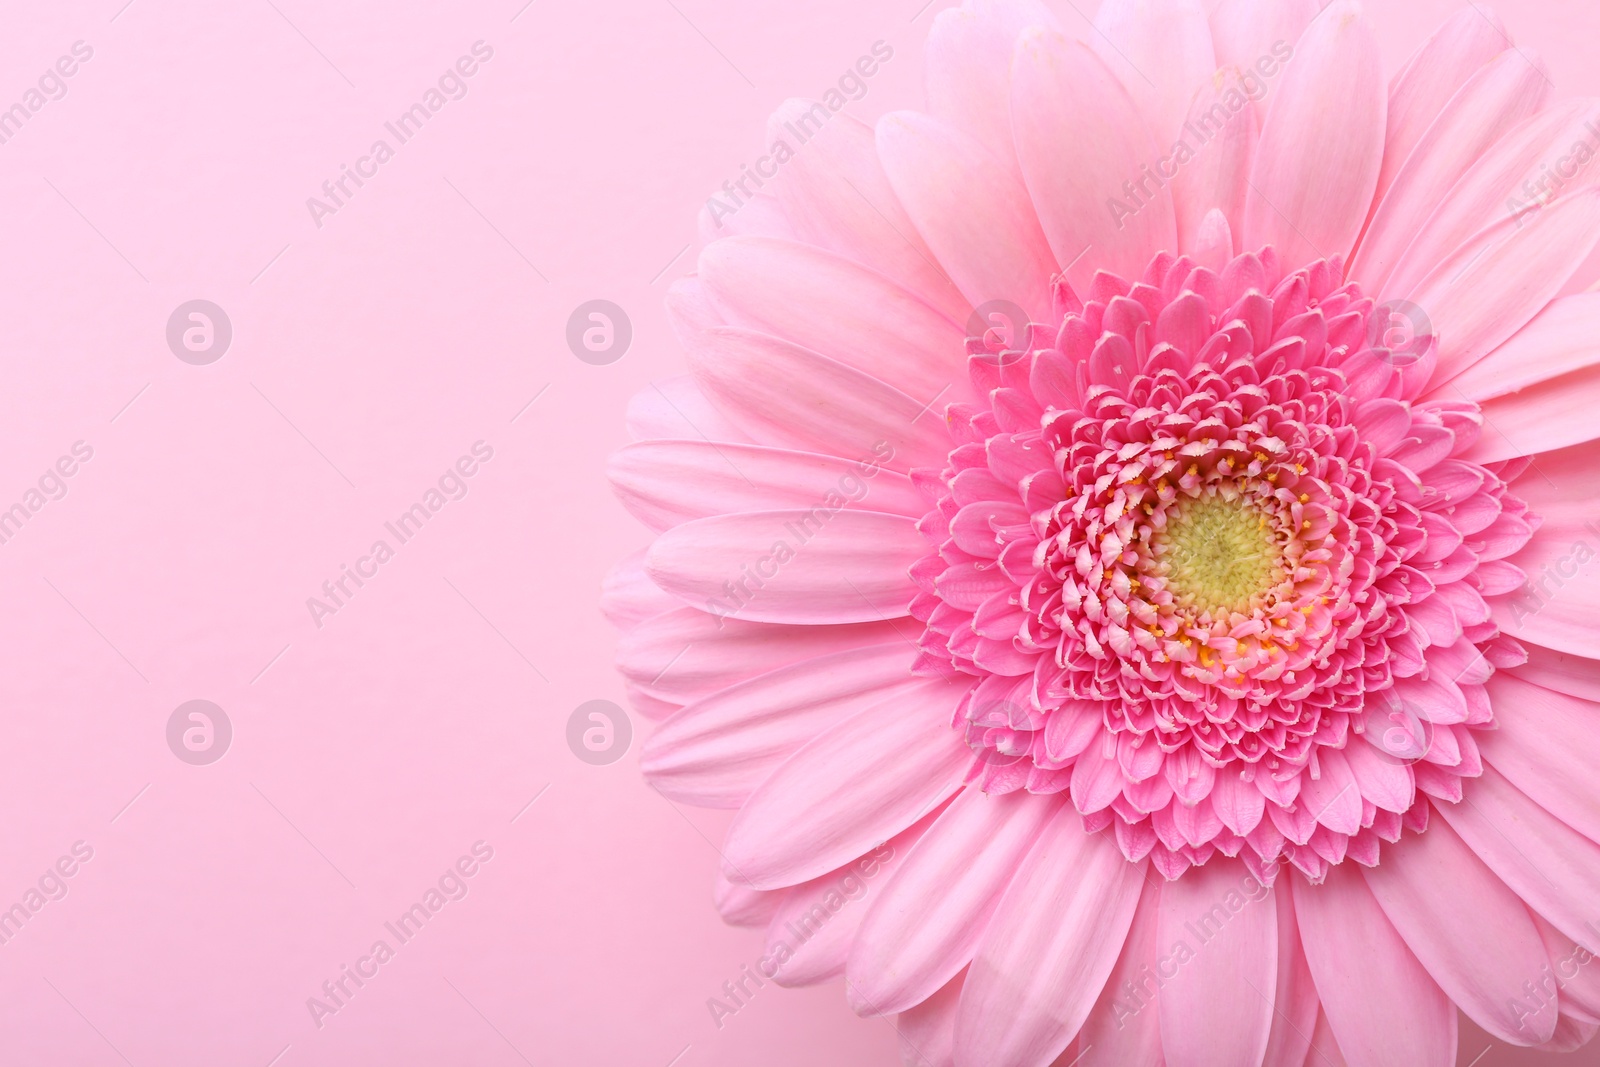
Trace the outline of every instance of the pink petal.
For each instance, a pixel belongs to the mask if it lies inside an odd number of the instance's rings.
[[[643,691],[661,699],[684,704],[715,693],[732,685],[804,659],[904,640],[890,621],[837,626],[779,626],[718,617],[696,609],[680,607],[643,621],[619,637],[617,667],[624,677]]]
[[[1508,215],[1531,215],[1543,203],[1600,181],[1600,168],[1577,166],[1575,151],[1580,145],[1593,152],[1593,124],[1600,121],[1600,101],[1578,100],[1556,105],[1530,119],[1489,149],[1443,200],[1387,280],[1376,278],[1367,279],[1386,300],[1409,293],[1445,258],[1482,231]],[[1576,172],[1567,182],[1552,177],[1554,167]]]
[[[1304,1067],[1349,1067],[1334,1035],[1325,1011],[1319,1011],[1310,1046],[1311,1050],[1307,1055]]]
[[[1519,391],[1482,402],[1482,418],[1490,431],[1462,456],[1472,462],[1489,463],[1545,452],[1591,441],[1600,436],[1600,429],[1588,415],[1600,399],[1600,367],[1590,367],[1529,386]]]
[[[1591,701],[1600,701],[1600,661],[1535,645],[1526,645],[1528,660],[1519,666],[1506,668],[1506,673],[1541,687]]]
[[[1194,954],[1161,989],[1159,1000],[1162,1044],[1168,1067],[1231,1067],[1263,1060],[1274,1018],[1271,999],[1277,987],[1278,945],[1278,913],[1269,891],[1241,863],[1218,858],[1162,885],[1158,945],[1188,945]]]
[[[1507,560],[1528,578],[1524,587],[1510,594],[1488,598],[1493,619],[1505,634],[1516,639],[1581,656],[1593,651],[1600,628],[1600,570],[1590,562],[1600,550],[1600,533],[1593,528],[1596,521],[1583,513],[1597,497],[1586,488],[1600,471],[1568,473],[1573,461],[1583,461],[1594,449],[1588,445],[1553,454],[1548,464],[1542,459],[1532,478],[1523,480],[1530,503],[1544,521],[1524,547]],[[1564,506],[1542,507],[1540,497],[1557,493],[1568,498]],[[1537,484],[1547,477],[1559,490]]]
[[[899,1034],[903,1063],[908,1067],[956,1067],[954,1044],[955,1021],[964,981],[964,972],[927,999],[900,1014],[893,1023]]]
[[[1014,136],[1023,176],[1055,258],[1074,287],[1085,293],[1098,269],[1137,278],[1155,252],[1176,246],[1172,198],[1167,187],[1146,188],[1136,200],[1126,197],[1125,183],[1132,183],[1158,154],[1133,101],[1104,63],[1086,46],[1051,32],[1031,29],[1020,39],[1013,66],[1012,107]],[[1108,197],[1122,207],[1112,211]]]
[[[733,884],[719,871],[716,876],[713,894],[714,905],[723,921],[736,926],[766,926],[781,905],[786,891],[767,892]]]
[[[1465,83],[1485,64],[1510,46],[1510,40],[1495,15],[1477,4],[1463,8],[1420,47],[1393,80],[1390,90],[1388,122],[1383,168],[1377,194],[1382,197],[1441,112]]]
[[[877,129],[878,148],[894,188],[921,233],[958,288],[975,307],[998,299],[1016,304],[1038,321],[1047,321],[1051,308],[1050,278],[1057,268],[1021,179],[979,143],[955,129],[916,112],[898,112],[881,119]]]
[[[1313,22],[1296,47],[1296,55],[1284,73],[1261,134],[1246,201],[1243,246],[1250,248],[1273,244],[1286,264],[1300,264],[1348,253],[1355,243],[1370,208],[1379,172],[1386,103],[1374,27],[1351,0],[1336,0]]]
[[[1499,729],[1482,733],[1478,740],[1483,757],[1529,798],[1594,842],[1600,842],[1600,785],[1595,772],[1600,766],[1600,704],[1547,690],[1509,674],[1497,673],[1487,685]]]
[[[1454,1067],[1458,1034],[1455,1008],[1412,953],[1383,912],[1354,863],[1332,865],[1324,884],[1317,886],[1293,879],[1296,910],[1304,953],[1332,1030],[1350,1067]]]
[[[1362,793],[1349,763],[1339,750],[1325,747],[1318,752],[1320,777],[1302,774],[1302,786],[1299,802],[1308,807],[1317,822],[1338,833],[1355,834],[1361,826]]]
[[[847,114],[836,114],[817,101],[789,100],[768,120],[769,144],[783,144],[790,152],[773,187],[798,240],[836,252],[878,272],[959,322],[969,309],[920,239],[890,186],[877,155],[872,127]]]
[[[640,768],[651,785],[670,798],[707,807],[738,807],[780,765],[803,746],[868,707],[897,708],[910,692],[922,686],[909,671],[913,651],[898,639],[892,644],[881,644],[801,661],[731,686],[687,706],[663,722],[644,745]]]
[[[866,915],[880,896],[885,883],[922,836],[931,820],[925,819],[844,866],[786,891],[782,904],[767,927],[766,959],[784,958],[780,946],[790,952],[773,977],[777,985],[793,987],[813,984],[843,974],[854,939]]]
[[[1295,61],[1297,42],[1321,10],[1320,0],[1221,0],[1210,17],[1213,42],[1218,66],[1243,72],[1253,71],[1259,80],[1258,99],[1254,101],[1258,122],[1264,119],[1282,70]]]
[[[1218,68],[1205,7],[1199,0],[1103,0],[1095,19],[1096,35],[1090,39],[1097,54],[1121,80],[1163,152],[1169,149],[1186,119],[1193,96]]]
[[[783,764],[754,791],[730,826],[723,850],[724,870],[732,881],[768,889],[799,884],[860,856],[923,817],[958,790],[972,754],[951,735],[948,724],[960,692],[940,682],[927,681],[886,705],[864,710],[814,739]]]
[[[1345,751],[1346,760],[1359,788],[1361,797],[1383,810],[1401,814],[1410,809],[1415,800],[1415,780],[1409,766],[1389,751],[1404,751],[1404,738],[1399,745],[1386,744],[1384,738],[1371,736],[1370,731],[1360,743],[1353,741]],[[1373,721],[1379,728],[1390,729],[1381,717]]]
[[[957,1061],[963,1064],[1004,1064],[1008,1067],[1046,1067],[1070,1042],[1086,1018],[1121,953],[1144,884],[1145,863],[1129,863],[1107,837],[1083,831],[1077,813],[1063,809],[1030,854],[1001,901],[970,968],[956,1023]]]
[[[1057,19],[1044,5],[1033,0],[978,0],[937,13],[925,49],[929,110],[932,115],[982,143],[1007,168],[1016,171],[1016,159],[1011,136],[1010,103],[1010,67],[1017,40],[1029,28],[1059,29]]]
[[[884,465],[898,471],[942,464],[949,449],[949,436],[933,404],[935,393],[921,401],[867,374],[789,342],[745,329],[713,328],[699,335],[690,349],[690,361],[700,385],[730,418],[766,442],[865,462],[877,456]]]
[[[1424,312],[1441,344],[1432,384],[1449,382],[1514,335],[1555,297],[1600,240],[1600,189],[1581,190],[1526,218],[1504,218],[1453,253],[1410,293],[1404,295]]]
[[[747,237],[719,241],[704,250],[699,261],[700,277],[708,298],[729,324],[768,334],[833,359],[925,401],[947,389],[946,401],[965,399],[965,336],[960,325],[887,278],[850,260],[807,245],[766,238]]]
[[[789,216],[777,197],[767,192],[758,192],[755,196],[747,198],[741,195],[738,203],[728,198],[726,189],[714,192],[706,207],[702,207],[697,216],[697,235],[702,246],[729,236],[751,235],[777,237],[788,240],[797,239]]]
[[[810,625],[864,622],[904,616],[916,591],[907,570],[927,548],[913,521],[905,516],[843,510],[825,516],[811,511],[770,511],[711,517],[682,524],[662,534],[649,549],[646,568],[652,580],[684,602],[711,613],[752,621]]]
[[[1078,1067],[1126,1067],[1131,1064],[1152,1064],[1160,1062],[1162,1045],[1161,1040],[1157,968],[1165,960],[1170,969],[1170,948],[1158,940],[1162,893],[1152,886],[1141,895],[1120,957],[1077,1038],[1084,1051]]]
[[[1551,963],[1553,974],[1560,985],[1559,1000],[1563,1013],[1573,1013],[1590,1022],[1600,1022],[1600,968],[1589,965],[1594,962],[1590,953],[1535,913],[1530,916],[1538,929]]]
[[[1434,807],[1477,855],[1531,908],[1591,952],[1600,951],[1600,932],[1593,927],[1593,887],[1600,884],[1600,848],[1523,794],[1492,766],[1486,764],[1480,777],[1472,781],[1462,804],[1439,804]]]
[[[1040,834],[1061,809],[1060,799],[1035,796],[1022,791],[994,797],[969,788],[952,802],[881,892],[866,918],[849,960],[847,991],[857,1012],[881,1014],[899,1013],[929,997],[967,966],[1002,894]]]
[[[871,459],[863,462],[825,455],[764,447],[679,440],[638,442],[613,453],[606,471],[616,494],[635,517],[658,531],[697,518],[748,511],[841,506],[919,517],[927,512],[927,502],[906,476],[879,468]]]
[[[1438,396],[1464,398],[1478,403],[1511,394],[1533,385],[1600,364],[1600,293],[1580,293],[1554,301],[1513,337],[1450,383]]]
[[[1286,886],[1272,893],[1276,905],[1278,958],[1272,1027],[1266,1053],[1262,1061],[1264,1067],[1274,1067],[1279,1064],[1297,1065],[1305,1062],[1320,1008],[1315,986],[1301,947],[1293,894]]]
[[[1195,153],[1195,157],[1181,167],[1171,184],[1180,250],[1193,253],[1208,243],[1221,243],[1220,229],[1229,233],[1228,247],[1215,257],[1218,271],[1233,255],[1231,234],[1241,232],[1250,168],[1258,137],[1258,115],[1238,89],[1241,77],[1235,69],[1220,72],[1196,93],[1187,116],[1182,139]],[[1208,219],[1213,211],[1221,212],[1222,224]]]
[[[1375,292],[1417,235],[1418,230],[1456,183],[1504,134],[1541,109],[1552,89],[1544,69],[1521,50],[1508,49],[1477,71],[1455,95],[1420,140],[1383,195],[1350,268],[1350,275]]]
[[[655,584],[645,572],[645,551],[641,550],[626,557],[613,567],[604,580],[600,601],[601,611],[611,623],[621,629],[627,629],[661,613],[681,609],[682,603]]]
[[[1399,844],[1387,847],[1379,865],[1362,872],[1374,896],[1415,955],[1452,1001],[1489,1033],[1514,1044],[1532,1046],[1550,1039],[1558,1013],[1553,1002],[1538,1012],[1519,1011],[1524,981],[1538,983],[1549,960],[1522,900],[1496,876],[1443,820],[1431,824],[1425,833],[1407,836]]]
[[[656,380],[634,394],[629,403],[626,418],[627,430],[635,440],[676,439],[723,442],[748,442],[750,438],[712,405],[690,375]]]

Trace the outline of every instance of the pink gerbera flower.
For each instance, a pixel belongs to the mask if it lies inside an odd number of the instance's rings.
[[[1348,0],[1226,0],[1208,21],[1199,0],[1106,0],[1087,44],[1069,39],[1037,3],[973,0],[937,18],[928,45],[929,112],[892,114],[872,129],[822,106],[791,101],[773,120],[782,174],[717,206],[695,276],[675,285],[669,306],[694,372],[639,396],[611,476],[625,504],[659,536],[614,574],[607,593],[635,706],[663,722],[644,749],[644,773],[669,798],[740,810],[728,834],[717,903],[730,922],[769,924],[767,954],[716,1002],[730,1012],[759,985],[843,977],[859,1012],[897,1016],[907,1063],[975,1067],[1302,1067],[1446,1067],[1456,1061],[1457,1007],[1501,1042],[1575,1049],[1600,1020],[1600,658],[1600,293],[1559,297],[1600,236],[1600,101],[1554,104],[1541,66],[1476,5],[1445,25],[1385,88],[1372,26]]]

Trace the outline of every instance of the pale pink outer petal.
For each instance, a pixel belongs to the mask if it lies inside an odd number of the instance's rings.
[[[1350,1067],[1454,1067],[1457,1047],[1456,1009],[1405,944],[1384,913],[1353,863],[1332,865],[1325,883],[1316,887],[1298,879],[1292,881],[1303,949],[1329,1022]]]
[[[679,440],[635,442],[611,454],[606,475],[626,508],[639,520],[657,531],[698,518],[737,512],[817,507],[832,494],[847,507],[920,517],[927,511],[927,503],[906,476],[865,463],[834,456],[757,446]]]
[[[1566,296],[1551,303],[1523,329],[1431,397],[1438,399],[1464,398],[1479,403],[1600,364],[1600,293],[1590,292]]]
[[[1375,897],[1408,946],[1450,999],[1489,1033],[1516,1045],[1540,1045],[1554,1033],[1558,1013],[1553,1002],[1537,1012],[1517,1011],[1525,982],[1539,982],[1549,959],[1521,898],[1494,874],[1443,819],[1385,849],[1378,866],[1361,871]]]
[[[1522,50],[1509,49],[1482,67],[1446,105],[1387,188],[1350,265],[1349,276],[1376,293],[1436,207],[1486,150],[1517,125],[1541,109],[1552,89],[1543,65]]]
[[[970,968],[956,1023],[957,1062],[963,1067],[1045,1067],[1066,1048],[1081,1027],[1121,953],[1145,880],[1146,863],[1129,863],[1109,837],[1085,832],[1077,813],[1064,809],[1043,835],[1004,895]]]
[[[930,114],[983,143],[1002,165],[1015,173],[1017,169],[1010,114],[1010,70],[1017,39],[1027,28],[1060,29],[1056,17],[1037,0],[969,0],[960,7],[938,12],[926,44],[927,91]]]
[[[602,612],[613,625],[625,630],[659,614],[681,608],[682,603],[663,590],[648,577],[645,570],[646,550],[639,550],[618,562],[608,573],[603,582],[599,606]]]
[[[819,520],[813,511],[787,510],[716,516],[684,523],[660,535],[648,550],[647,571],[653,581],[692,607],[750,621],[795,624],[856,623],[903,616],[916,590],[907,571],[927,545],[909,517],[874,512],[841,510]],[[730,593],[727,585],[745,580],[754,594],[747,600]],[[791,559],[774,549],[785,545]]]
[[[1095,18],[1096,33],[1090,41],[1098,55],[1119,78],[1132,97],[1163,155],[1169,150],[1187,116],[1192,97],[1218,68],[1205,7],[1199,0],[1104,0]]]
[[[797,236],[785,209],[776,196],[766,192],[761,192],[737,204],[726,198],[726,190],[716,190],[706,206],[701,208],[697,215],[697,238],[702,247],[722,238],[744,235],[768,236],[794,240]],[[710,205],[714,203],[719,207],[714,211]]]
[[[1472,781],[1462,804],[1439,804],[1434,807],[1477,855],[1532,909],[1591,952],[1600,952],[1600,928],[1594,925],[1594,887],[1600,884],[1600,848],[1525,796],[1491,765],[1485,765],[1482,776]]]
[[[970,310],[915,232],[889,184],[877,155],[872,127],[847,114],[836,114],[816,101],[789,100],[768,121],[768,136],[772,146],[782,142],[793,154],[784,161],[772,187],[799,240],[840,253],[879,272],[959,322]]]
[[[1580,145],[1592,154],[1600,146],[1590,128],[1600,121],[1600,102],[1588,99],[1560,102],[1522,124],[1483,154],[1480,160],[1443,199],[1387,279],[1367,278],[1368,284],[1384,299],[1402,296],[1414,289],[1438,264],[1483,230],[1506,217],[1531,215],[1552,198],[1600,182],[1600,166],[1578,164]],[[1559,171],[1569,173],[1570,180],[1556,184],[1549,179]]]
[[[1158,944],[1165,945],[1188,944],[1195,954],[1161,990],[1159,1000],[1162,1045],[1168,1067],[1229,1067],[1262,1061],[1272,1028],[1278,964],[1278,913],[1272,895],[1240,862],[1218,858],[1162,885]]]
[[[1439,340],[1438,364],[1430,384],[1446,383],[1485,357],[1520,330],[1553,300],[1600,240],[1600,188],[1577,191],[1526,219],[1505,218],[1474,238],[1446,259],[1405,298],[1422,310]]]
[[[648,695],[682,705],[709,696],[738,683],[802,660],[903,640],[892,621],[832,626],[777,626],[716,616],[697,609],[681,606],[642,621],[618,637],[617,667],[624,678]]]
[[[1176,235],[1171,194],[1164,185],[1134,213],[1112,211],[1112,204],[1124,196],[1123,183],[1136,182],[1158,153],[1133,101],[1104,63],[1086,46],[1055,33],[1032,30],[1019,40],[1013,65],[1012,110],[1017,153],[1027,187],[1058,265],[1078,292],[1086,292],[1097,268],[1136,278],[1157,251],[1173,249]]]
[[[697,382],[732,420],[765,442],[864,462],[891,452],[882,465],[900,471],[942,463],[949,450],[948,431],[931,405],[938,393],[919,400],[863,372],[776,337],[744,329],[716,327],[699,334],[688,349]]]
[[[1019,305],[1037,321],[1047,321],[1052,308],[1050,280],[1057,267],[1026,190],[1019,177],[978,142],[936,119],[914,112],[897,112],[881,119],[877,128],[877,145],[892,184],[919,231],[957,287],[974,306],[1001,299]]]
[[[921,1003],[900,1014],[894,1022],[900,1041],[902,1067],[956,1067],[954,1045],[955,1021],[964,980],[964,972]]]
[[[1506,673],[1547,689],[1577,697],[1586,700],[1600,702],[1600,660],[1529,644],[1525,647],[1529,657],[1523,664],[1505,669]]]
[[[1560,1017],[1555,1034],[1550,1041],[1535,1047],[1542,1052],[1567,1053],[1573,1052],[1589,1044],[1600,1029],[1596,1024],[1579,1020],[1563,1012]]]
[[[629,402],[625,419],[628,431],[635,440],[677,439],[719,442],[747,442],[751,439],[715,407],[689,375],[684,375],[654,381],[633,395]]]
[[[1384,162],[1377,193],[1382,196],[1447,103],[1479,68],[1512,45],[1497,17],[1483,5],[1476,3],[1463,7],[1420,47],[1391,82]]]
[[[1273,1021],[1263,1067],[1296,1067],[1305,1063],[1320,1007],[1315,985],[1301,947],[1292,891],[1286,887],[1275,889],[1273,896],[1276,903],[1278,959],[1276,989],[1273,1001]]]
[[[1594,651],[1600,625],[1600,569],[1592,562],[1600,552],[1600,521],[1593,515],[1593,501],[1600,497],[1600,466],[1595,459],[1600,447],[1592,442],[1540,456],[1536,465],[1514,483],[1515,490],[1540,518],[1539,527],[1521,550],[1507,559],[1527,577],[1524,586],[1508,594],[1487,598],[1493,620],[1509,637],[1582,657]]]
[[[1163,893],[1152,885],[1142,892],[1121,954],[1078,1038],[1084,1051],[1079,1067],[1122,1067],[1160,1064],[1162,1051],[1157,966],[1169,956],[1172,945],[1164,945],[1157,939]]]
[[[1326,1011],[1319,1011],[1309,1051],[1305,1059],[1303,1067],[1348,1067],[1328,1019]]]
[[[1600,704],[1551,691],[1499,671],[1487,684],[1498,729],[1480,734],[1478,741],[1483,757],[1533,801],[1594,842],[1600,842]]]
[[[1273,244],[1285,263],[1304,263],[1349,253],[1360,233],[1371,204],[1381,161],[1386,102],[1374,26],[1352,0],[1336,0],[1312,23],[1296,47],[1296,56],[1285,72],[1261,132],[1245,207],[1243,246],[1249,248]]]
[[[910,671],[911,651],[902,640],[868,646],[801,661],[731,686],[684,707],[662,723],[642,747],[641,770],[649,784],[670,798],[707,807],[738,807],[779,765],[810,741],[867,708],[878,707],[889,713],[922,685]]]
[[[1059,797],[1040,797],[1022,791],[991,797],[976,789],[967,789],[948,806],[879,895],[867,915],[849,958],[847,991],[854,1009],[864,1014],[895,1014],[930,996],[968,965],[999,899],[1040,834],[1062,807]]]
[[[786,891],[783,903],[769,922],[766,934],[766,959],[783,958],[781,947],[791,953],[778,967],[774,980],[780,986],[794,987],[814,984],[843,974],[852,943],[873,902],[882,894],[882,885],[901,864],[933,820],[925,818],[883,844],[838,869]]]
[[[1600,367],[1589,367],[1482,402],[1481,411],[1487,432],[1462,458],[1479,463],[1490,463],[1525,455],[1533,455],[1591,441],[1600,436],[1600,430],[1591,415],[1600,399]]]
[[[720,241],[703,250],[699,261],[700,277],[707,298],[728,323],[778,337],[856,369],[913,396],[927,398],[948,389],[947,401],[965,397],[965,336],[961,325],[882,275],[840,256],[807,245],[751,236]]]
[[[1558,930],[1535,912],[1532,917],[1540,934],[1551,962],[1554,976],[1560,985],[1559,998],[1563,1014],[1571,1014],[1586,1022],[1600,1024],[1600,967],[1592,966],[1595,962],[1591,953]]]
[[[713,900],[720,917],[730,925],[746,927],[765,926],[781,905],[785,891],[763,891],[733,884],[720,870],[716,874],[713,891]]]
[[[809,880],[863,854],[930,813],[958,790],[972,754],[952,736],[947,724],[961,690],[938,681],[925,681],[891,706],[867,709],[814,739],[784,763],[754,791],[730,826],[723,849],[724,869],[731,881],[760,888],[780,888]]]
[[[1238,72],[1231,70],[1219,71],[1195,96],[1188,115],[1185,138],[1195,152],[1195,157],[1181,167],[1171,184],[1180,250],[1198,257],[1202,248],[1221,239],[1206,228],[1218,226],[1209,213],[1220,210],[1229,232],[1228,247],[1210,258],[1219,272],[1233,254],[1231,234],[1242,232],[1244,208],[1251,165],[1258,137],[1257,111],[1247,105],[1232,112],[1217,90],[1237,84]]]
[[[1260,99],[1253,102],[1258,120],[1264,119],[1277,84],[1276,75],[1269,80],[1259,65],[1265,60],[1274,60],[1285,66],[1294,63],[1297,41],[1322,9],[1319,0],[1221,0],[1210,17],[1213,42],[1218,66],[1245,71],[1254,70],[1261,79]],[[1274,65],[1268,62],[1264,71],[1274,71]]]

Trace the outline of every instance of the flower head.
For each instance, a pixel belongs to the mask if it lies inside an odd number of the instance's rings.
[[[658,535],[607,584],[606,607],[625,629],[619,661],[638,710],[663,720],[644,749],[644,773],[671,798],[735,809],[716,897],[729,921],[768,925],[764,976],[792,985],[844,974],[853,1007],[897,1016],[907,1063],[986,1067],[1251,1065],[1453,1063],[1459,1009],[1502,1042],[1575,1049],[1600,1027],[1600,913],[1600,652],[1600,419],[1600,293],[1562,294],[1600,239],[1600,102],[1552,103],[1548,75],[1479,4],[1462,10],[1386,85],[1372,25],[1352,0],[1224,0],[1209,17],[1198,0],[1105,0],[1087,45],[1031,0],[969,0],[935,19],[928,44],[928,108],[865,125],[837,109],[791,102],[774,118],[774,137],[809,122],[769,183],[710,213],[696,274],[675,284],[668,305],[694,372],[641,393],[611,475],[623,502]]]

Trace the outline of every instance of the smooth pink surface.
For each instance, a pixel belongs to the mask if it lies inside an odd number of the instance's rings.
[[[0,762],[0,909],[21,896],[80,839],[95,855],[0,951],[0,1062],[32,1064],[891,1064],[896,1057],[889,1023],[852,1017],[837,982],[801,992],[767,987],[718,1029],[705,1002],[761,952],[760,933],[723,927],[709,900],[724,817],[673,805],[642,785],[634,753],[605,768],[579,762],[565,744],[566,717],[584,700],[622,698],[611,663],[615,637],[594,606],[602,574],[646,537],[611,498],[602,476],[630,392],[684,365],[659,305],[667,283],[691,269],[695,214],[707,193],[759,155],[764,117],[787,96],[818,96],[880,38],[896,51],[849,110],[864,120],[920,101],[920,47],[935,5],[834,0],[778,6],[699,1],[309,4],[303,0],[110,0],[11,10],[0,44],[0,107],[11,103],[79,39],[95,54],[0,151],[0,194],[7,202],[0,325],[0,509],[10,505],[80,439],[95,455],[0,551]],[[320,629],[305,604],[480,439],[495,458]],[[337,1013],[316,1026],[305,1003],[385,929],[480,839],[495,857]],[[319,230],[304,204],[481,39],[494,57]],[[1588,0],[1540,0],[1499,10],[1522,47],[1542,53],[1561,97],[1600,93],[1592,51],[1600,13]],[[616,301],[633,317],[633,349],[610,367],[580,363],[563,338],[572,308],[595,297]],[[218,302],[233,320],[232,349],[209,367],[180,363],[163,338],[171,310],[194,297]],[[210,767],[180,763],[164,739],[172,709],[196,697],[215,701],[232,717],[232,749]],[[1457,4],[1409,0],[1376,10],[1390,72]],[[1092,6],[1058,2],[1059,14],[1079,34]],[[1492,1048],[1478,1066],[1543,1061]],[[1464,1026],[1462,1064],[1490,1043]]]

